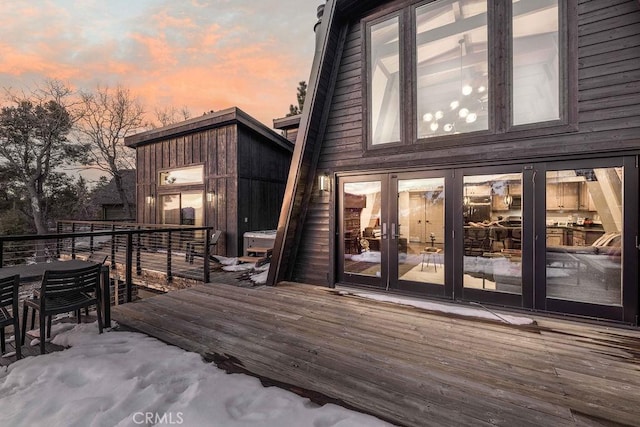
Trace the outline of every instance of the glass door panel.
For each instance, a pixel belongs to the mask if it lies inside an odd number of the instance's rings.
[[[622,304],[622,252],[623,220],[623,167],[604,167],[599,168],[548,170],[546,174],[546,297],[585,303],[618,306]]]
[[[397,225],[397,232],[391,236],[393,246],[397,247],[397,280],[441,285],[445,284],[445,257],[445,181],[443,176],[437,178],[399,179],[397,183],[397,221],[390,221]]]
[[[462,206],[463,226],[463,246],[464,250],[463,269],[463,288],[522,295],[522,173],[502,173],[504,174],[466,175],[463,179],[463,202]]]
[[[343,271],[348,280],[374,278],[379,283],[383,276],[382,254],[383,250],[383,240],[386,236],[386,230],[381,217],[383,204],[382,197],[382,182],[378,180],[356,182],[344,182],[342,192],[342,233]]]
[[[160,196],[161,212],[161,224],[167,224],[180,225],[180,194],[171,194],[169,195],[164,195]]]

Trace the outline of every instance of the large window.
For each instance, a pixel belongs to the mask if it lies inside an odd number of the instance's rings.
[[[555,120],[560,119],[560,89],[558,11],[558,0],[536,2],[520,0],[513,0],[513,23],[512,30],[513,34],[512,53],[513,62],[512,79],[512,94],[513,104],[512,123],[516,125]]]
[[[416,9],[416,39],[417,137],[422,138],[450,134],[454,134],[488,129],[489,118],[488,107],[489,96],[488,89],[488,57],[487,5],[486,0],[445,0],[437,2],[430,3]]]
[[[376,145],[400,141],[400,52],[399,27],[399,19],[397,16],[373,25],[369,29],[370,61],[369,74],[370,126],[371,144]]]
[[[366,105],[368,118],[366,144],[370,148],[388,147],[390,143],[408,145],[420,142],[429,143],[434,139],[480,132],[498,134],[511,131],[514,126],[542,124],[546,126],[554,126],[573,117],[567,109],[576,95],[575,88],[566,84],[572,69],[566,66],[564,56],[569,50],[566,46],[574,29],[563,30],[572,21],[565,13],[575,9],[571,4],[565,6],[557,0],[512,0],[508,2],[493,2],[486,0],[438,0],[418,3],[397,9],[385,16],[376,16],[364,23],[366,60]]]

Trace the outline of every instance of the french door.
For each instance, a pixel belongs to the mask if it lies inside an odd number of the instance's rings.
[[[448,198],[447,178],[443,171],[436,172],[394,173],[346,177],[339,180],[340,195],[339,202],[339,260],[339,281],[356,283],[384,289],[395,289],[440,296],[451,296],[452,292],[447,277],[450,273],[447,247],[450,241],[450,221],[446,217]]]
[[[638,312],[638,184],[640,178],[635,156],[622,158],[592,159],[519,165],[463,168],[452,170],[385,173],[338,177],[338,281],[445,298],[610,319],[634,323]]]

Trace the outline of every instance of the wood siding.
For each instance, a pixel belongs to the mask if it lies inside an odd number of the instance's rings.
[[[243,245],[243,236],[245,232],[261,230],[272,230],[276,229],[280,212],[290,165],[290,153],[279,146],[263,139],[258,135],[241,127],[238,148],[238,193],[242,199],[238,201],[238,247],[242,249]]]
[[[204,185],[189,186],[189,189],[200,188],[205,193],[213,191],[216,195],[213,203],[206,203],[205,214],[205,224],[225,231],[221,237],[215,250],[221,255],[234,255],[238,252],[237,239],[237,196],[238,192],[237,177],[237,124],[231,124],[143,145],[137,147],[137,207],[138,221],[145,223],[160,223],[158,200],[158,195],[164,193],[166,189],[157,190],[159,170],[182,167],[194,164],[205,164]],[[155,199],[153,204],[146,203],[147,196],[151,196]],[[175,187],[176,193],[185,189],[182,187]]]
[[[272,139],[264,129],[258,128],[249,119],[242,117],[242,121],[198,129],[195,124],[185,133],[172,137],[167,134],[150,142],[137,146],[137,193],[138,221],[145,223],[160,223],[159,195],[184,191],[202,190],[203,194],[214,193],[212,202],[205,200],[204,224],[224,231],[219,240],[215,250],[217,254],[225,256],[237,256],[243,253],[243,233],[249,231],[276,228],[291,158],[290,146],[274,134]],[[204,184],[165,188],[158,187],[159,171],[199,164],[204,166]],[[154,204],[146,203],[148,195],[154,198]]]
[[[577,99],[569,100],[577,112],[576,125],[566,126],[528,127],[502,133],[466,135],[407,145],[403,147],[365,152],[363,148],[363,85],[362,68],[364,64],[360,21],[347,23],[348,29],[334,90],[325,101],[330,103],[326,130],[318,143],[322,145],[316,170],[333,173],[381,169],[423,168],[511,162],[598,155],[606,156],[637,153],[640,149],[640,4],[637,0],[614,0],[610,1],[578,0],[577,5],[577,31],[570,34],[570,56],[577,57],[577,64],[568,64],[577,71],[577,87]],[[313,196],[308,206],[303,208],[301,194],[297,193],[291,221],[296,221],[296,212],[306,208],[308,212],[303,226],[298,226],[295,234],[302,236],[292,276],[295,280],[326,285],[328,280],[319,273],[331,270],[331,247],[333,243],[333,221],[329,202]],[[305,180],[306,168],[299,179]]]

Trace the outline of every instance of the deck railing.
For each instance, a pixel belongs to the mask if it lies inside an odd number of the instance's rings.
[[[212,227],[173,226],[163,225],[113,222],[61,221],[57,225],[57,233],[42,235],[26,235],[0,236],[0,267],[38,262],[48,262],[61,259],[90,259],[101,262],[105,260],[111,271],[112,280],[123,282],[126,290],[126,302],[131,301],[134,278],[137,282],[161,290],[180,286],[177,279],[208,282],[210,278],[210,261],[204,250],[210,246]],[[203,248],[193,257],[189,257],[186,251],[188,247]]]

